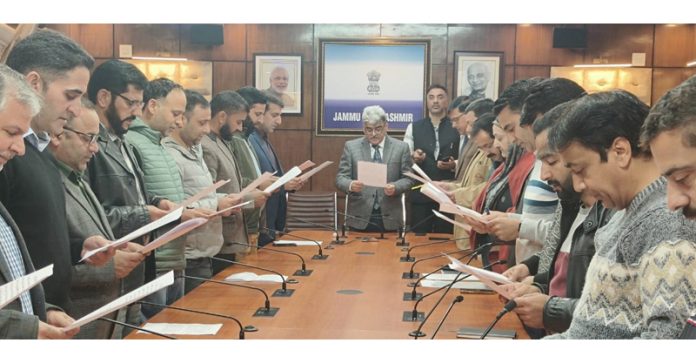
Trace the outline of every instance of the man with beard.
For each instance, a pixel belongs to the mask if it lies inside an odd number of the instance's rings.
[[[137,117],[142,115],[143,91],[147,84],[147,79],[134,65],[118,60],[109,60],[95,68],[87,88],[87,96],[93,102],[100,121],[97,143],[101,152],[96,153],[88,165],[85,177],[103,207],[115,238],[119,238],[165,215],[174,204],[165,199],[149,194],[144,186],[143,173],[134,154],[132,146],[124,137],[132,121]],[[155,277],[154,254],[150,254],[145,264],[141,264],[124,279],[124,291],[130,291]],[[135,325],[141,325],[140,304],[133,304],[128,308],[126,322]],[[146,236],[133,242],[145,244],[151,236]]]
[[[667,179],[667,205],[670,209],[680,211],[688,219],[696,219],[696,154],[693,149],[696,145],[696,93],[696,77],[691,77],[675,88],[666,93],[655,105],[650,112],[643,126],[641,138],[643,146],[649,148],[660,173]],[[680,338],[696,339],[696,317],[692,311],[692,318],[688,320]],[[693,249],[694,240],[691,244]]]

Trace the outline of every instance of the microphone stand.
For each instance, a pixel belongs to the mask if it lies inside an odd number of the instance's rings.
[[[485,339],[485,338],[502,317],[507,313],[513,310],[517,305],[516,301],[514,300],[510,300],[504,307],[496,316],[496,317],[493,322],[489,325],[482,335],[480,339]]]
[[[257,269],[279,275],[281,277],[282,281],[281,289],[275,291],[272,296],[277,297],[289,297],[293,295],[294,291],[293,289],[288,289],[286,284],[290,281],[292,283],[297,283],[296,280],[286,280],[284,276],[280,273],[276,271],[268,269],[231,260],[221,258],[217,257],[211,257],[211,259],[238,265],[251,268]]]
[[[271,307],[270,300],[266,292],[262,289],[256,287],[245,285],[231,283],[223,280],[219,280],[209,279],[191,276],[183,275],[182,278],[207,282],[224,285],[249,289],[254,290],[261,292],[264,296],[265,300],[264,306],[257,309],[253,316],[257,316],[272,317],[278,312],[279,308]]]
[[[455,298],[449,306],[447,310],[438,324],[436,329],[433,333],[430,339],[434,339],[436,335],[439,331],[444,322],[448,316],[452,309],[455,304],[460,302],[463,301],[463,296],[459,295],[455,297]]]
[[[306,264],[304,258],[300,254],[292,252],[268,248],[265,246],[261,247],[257,247],[257,250],[261,250],[261,249],[273,252],[293,255],[298,257],[301,261],[301,269],[296,271],[293,275],[296,276],[309,276],[314,270],[306,270]],[[250,247],[256,247],[249,244],[237,242],[229,242],[232,244]]]
[[[380,230],[380,237],[376,238],[378,239],[383,240],[385,239],[384,234],[385,232],[384,227],[370,221],[366,219],[360,218],[355,216],[342,213],[337,211],[337,213],[344,216],[344,221],[348,218],[352,218],[357,220],[360,221],[366,222],[366,223],[376,227]]]
[[[334,240],[330,242],[333,244],[342,244],[346,241],[341,241],[336,228],[331,228],[331,227],[327,225],[321,224],[311,221],[306,220],[293,216],[287,216],[287,218],[295,220],[302,223],[309,224],[313,226],[318,227],[322,229],[331,231],[333,232]],[[330,244],[325,248],[328,249],[333,249],[333,248]]]
[[[321,244],[319,243],[315,240],[309,239],[305,237],[300,236],[285,232],[283,232],[269,228],[265,227],[261,227],[261,229],[262,229],[274,232],[273,233],[286,235],[304,240],[312,242],[317,245],[318,249],[318,254],[313,256],[312,259],[315,260],[323,260],[327,259],[330,255],[324,255],[322,249]]]
[[[130,324],[116,320],[103,317],[98,318],[98,320],[100,320],[108,322],[125,327],[135,330],[142,331],[148,333],[168,339],[175,340],[176,340],[176,338],[172,336],[164,334],[151,330],[140,327]]]
[[[416,259],[411,256],[410,257],[410,252],[414,249],[421,247],[422,247],[450,242],[455,242],[459,240],[468,239],[468,237],[464,237],[456,239],[439,240],[441,241],[430,242],[423,244],[419,244],[411,247],[407,249],[407,255],[400,258],[401,263],[402,262],[412,262]]]
[[[406,240],[406,234],[412,231],[414,228],[419,226],[423,224],[434,217],[434,214],[431,214],[431,215],[412,226],[407,229],[405,229],[401,238],[401,241],[396,243],[396,246],[405,247],[409,246],[409,244]]]
[[[169,309],[187,312],[210,316],[213,316],[226,319],[232,320],[236,322],[240,329],[239,334],[239,339],[241,340],[245,339],[245,332],[255,332],[259,330],[252,326],[245,326],[243,327],[240,321],[232,316],[209,312],[195,310],[184,308],[177,307],[154,303],[149,302],[141,300],[139,303],[158,307],[165,309]]]
[[[404,272],[401,278],[408,279],[418,278],[420,274],[418,273],[414,273],[414,268],[418,263],[429,260],[445,257],[444,254],[455,254],[464,252],[469,253],[474,253],[474,251],[468,250],[459,250],[439,253],[439,254],[419,259],[412,263],[411,267],[409,272]],[[470,255],[465,255],[468,256]]]

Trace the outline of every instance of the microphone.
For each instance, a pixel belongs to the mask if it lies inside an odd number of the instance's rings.
[[[407,229],[405,229],[401,238],[401,242],[397,242],[396,246],[402,246],[404,247],[409,245],[409,244],[406,240],[406,234],[410,232],[417,227],[425,223],[431,219],[436,215],[432,214],[431,215],[415,224],[415,225],[411,226]]]
[[[451,239],[443,240],[421,244],[410,247],[407,251],[407,255],[400,258],[401,263],[402,262],[412,262],[416,259],[409,255],[411,251],[416,248],[428,246],[438,244],[450,242],[454,242],[460,240],[468,239],[470,237],[463,237],[461,238],[455,239]]]
[[[509,300],[508,302],[503,308],[496,316],[494,320],[483,333],[480,339],[484,339],[503,316],[514,309],[517,305],[515,300],[513,299],[514,300]]]
[[[232,316],[215,313],[189,309],[185,308],[177,307],[154,303],[149,302],[142,300],[138,302],[142,304],[149,305],[159,307],[163,309],[169,309],[187,312],[204,315],[217,317],[232,320],[236,322],[240,329],[239,334],[239,339],[241,340],[245,339],[245,332],[254,332],[259,330],[252,326],[245,326],[243,327],[240,321]]]
[[[176,340],[176,338],[172,336],[164,334],[147,329],[134,325],[123,322],[116,320],[103,317],[98,318],[98,320],[100,320],[108,322],[125,327],[135,330],[142,331],[148,333],[168,339],[175,340]]]
[[[270,300],[266,292],[262,289],[257,287],[251,286],[246,285],[236,284],[222,280],[216,280],[197,277],[185,275],[182,275],[183,278],[188,279],[207,282],[225,285],[233,287],[237,287],[249,289],[254,290],[261,292],[264,296],[265,300],[264,306],[257,309],[253,316],[264,316],[273,317],[277,312],[280,309],[278,308],[271,307]]]
[[[296,271],[293,275],[296,276],[308,276],[312,274],[312,270],[307,270],[305,261],[303,257],[299,254],[294,252],[284,251],[268,248],[264,246],[260,247],[253,246],[249,244],[237,242],[230,242],[228,243],[238,245],[250,247],[256,247],[259,251],[261,249],[273,252],[294,255],[301,259],[301,269]]]
[[[409,293],[404,293],[404,301],[411,301],[416,300],[420,298],[416,292],[416,288],[421,281],[436,272],[443,270],[448,265],[444,265],[434,270],[427,273],[417,279],[413,284],[413,288],[409,297]],[[466,261],[467,266],[473,259],[477,257],[484,248],[488,246],[483,245],[478,248],[474,250],[469,254],[464,255],[457,258],[460,260],[465,257],[471,257]],[[405,277],[408,273],[404,273]]]
[[[287,289],[287,282],[284,276],[279,272],[257,266],[246,264],[239,262],[231,260],[221,258],[217,257],[209,257],[214,260],[215,260],[229,263],[251,268],[257,269],[279,275],[281,277],[282,281],[281,289],[275,291],[273,294],[274,297],[290,297],[294,293],[294,289]],[[296,280],[288,280],[292,283],[296,283]]]
[[[373,226],[377,227],[380,231],[380,237],[377,238],[380,239],[385,239],[384,234],[385,231],[383,227],[366,219],[343,213],[339,211],[335,211],[340,215],[344,216],[344,222],[346,218],[351,218],[356,219],[356,220],[365,222]]]
[[[455,278],[451,284],[445,285],[430,292],[420,297],[416,302],[412,311],[410,312],[406,311],[403,315],[403,320],[408,321],[408,317],[410,314],[410,320],[414,321],[418,320],[420,314],[417,310],[418,305],[426,298],[446,288],[449,290],[449,287],[453,286],[455,282],[459,282],[471,276],[469,273],[465,276],[461,277],[462,273],[460,273],[455,276]],[[486,268],[491,267],[499,264],[503,264],[507,262],[506,260],[498,260],[483,267]]]
[[[334,244],[343,244],[344,241],[340,240],[337,229],[332,227],[328,225],[318,223],[311,221],[306,220],[293,216],[287,216],[287,218],[295,220],[299,222],[311,225],[326,230],[332,231],[334,235],[335,240],[331,242]],[[326,247],[328,249],[334,248],[330,246],[330,245]]]
[[[443,254],[454,254],[463,252],[470,253],[474,253],[475,249],[474,251],[468,250],[459,250],[446,252],[442,252],[435,255],[419,259],[413,262],[411,265],[409,272],[403,273],[402,278],[412,279],[420,277],[418,273],[414,273],[414,268],[418,263],[429,260],[445,257]],[[470,255],[466,255],[465,257]]]
[[[262,229],[270,231],[274,233],[275,234],[281,234],[286,235],[304,240],[312,242],[317,245],[318,249],[318,254],[313,256],[312,259],[317,260],[323,260],[327,259],[330,255],[324,255],[322,249],[321,244],[319,243],[315,240],[309,239],[305,237],[300,236],[289,233],[283,232],[266,227],[260,227],[260,229]]]
[[[434,311],[439,305],[444,298],[452,287],[457,281],[462,272],[460,272],[450,284],[446,285],[446,288],[440,298],[431,309],[425,317],[421,323],[416,330],[409,333],[409,336],[413,336],[415,340],[419,338],[417,337],[422,337],[427,335],[420,330],[427,321]],[[422,301],[422,297],[418,302]]]
[[[459,295],[455,297],[455,298],[450,305],[437,326],[436,330],[433,333],[430,339],[434,339],[436,335],[439,331],[444,322],[448,316],[452,309],[455,304],[463,301],[463,296]]]

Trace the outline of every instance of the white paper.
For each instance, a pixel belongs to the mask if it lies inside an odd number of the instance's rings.
[[[287,172],[281,177],[263,191],[268,192],[272,192],[276,189],[284,185],[288,182],[303,172],[297,165]]]
[[[480,281],[466,281],[466,279],[453,284],[453,288],[472,290],[492,291],[492,289],[488,287]],[[451,284],[452,280],[448,281],[442,280],[430,280],[426,279],[421,281],[420,286],[428,288],[439,288]]]
[[[87,324],[105,315],[117,310],[141,299],[165,287],[172,285],[174,281],[174,276],[173,271],[169,271],[169,272],[150,282],[118,298],[96,310],[88,314],[76,321],[72,324],[64,328],[64,330],[70,330]]]
[[[412,166],[412,170],[414,171],[424,179],[429,182],[432,182],[432,180],[418,165],[414,163]]]
[[[303,172],[308,169],[315,166],[316,165],[313,161],[309,160],[307,160],[298,166],[299,169]]]
[[[258,275],[252,272],[239,272],[241,273],[232,274],[225,278],[225,281],[232,282],[273,282],[282,283],[283,279],[287,280],[287,276],[283,276],[281,279],[281,276],[274,274]]]
[[[331,161],[325,161],[325,162],[321,164],[317,167],[313,169],[306,173],[302,174],[299,178],[305,181],[329,165],[333,164],[333,162]]]
[[[421,193],[422,193],[440,204],[440,209],[444,205],[454,205],[451,199],[440,189],[435,186],[431,182],[424,184],[421,188]]]
[[[202,225],[209,221],[207,218],[193,218],[178,225],[165,233],[158,238],[144,246],[144,247],[141,251],[142,254],[146,254],[181,236]]]
[[[387,183],[387,164],[368,162],[370,161],[358,161],[358,165],[357,180],[361,182],[366,186],[369,186],[382,188],[386,187]]]
[[[311,242],[313,241],[297,240],[278,240],[273,242],[274,245],[279,246],[317,246],[317,243],[320,245],[322,244],[322,241],[315,241],[318,243]]]
[[[167,335],[216,335],[223,325],[224,324],[193,324],[171,323],[147,323],[141,328]],[[138,331],[139,334],[150,334],[142,331]]]
[[[204,197],[216,191],[217,189],[226,184],[231,180],[229,179],[225,180],[221,180],[208,187],[207,187],[180,203],[179,206],[186,207],[194,203]]]
[[[506,284],[512,283],[512,281],[500,274],[464,264],[458,260],[447,255],[451,262],[448,267],[458,271],[471,274],[476,277],[487,286],[507,299],[511,299],[510,295],[495,282]]]
[[[110,247],[117,247],[142,236],[170,223],[180,219],[183,212],[183,208],[179,207],[168,213],[164,216],[140,228],[105,246],[89,251],[85,255],[80,261],[81,262],[98,253],[106,250]]]
[[[452,224],[460,227],[464,229],[467,233],[471,232],[471,227],[468,225],[464,223],[459,222],[455,220],[451,219],[435,210],[432,210],[435,215],[440,218]]]
[[[423,184],[427,184],[428,182],[427,180],[411,172],[404,172],[403,174],[406,176],[416,180]]]
[[[243,189],[239,194],[243,196],[258,188],[259,186],[270,179],[275,173],[265,172],[261,175],[261,176],[252,182]]]
[[[5,284],[0,287],[0,309],[1,309],[20,296],[24,292],[32,288],[53,274],[53,263],[43,268],[18,278]]]
[[[445,212],[469,217],[478,221],[485,224],[489,223],[483,219],[483,215],[471,209],[461,206],[454,204],[449,205],[440,205],[440,210]]]
[[[245,202],[226,208],[218,211],[206,217],[208,219],[210,219],[218,216],[228,211],[236,209],[241,208],[244,206],[254,202],[255,201],[252,200]]]

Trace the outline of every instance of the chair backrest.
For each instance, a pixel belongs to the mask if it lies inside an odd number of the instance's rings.
[[[319,225],[325,225],[335,229],[337,225],[336,209],[337,207],[336,192],[296,192],[294,193],[287,193],[287,207],[286,230],[290,231],[301,229],[320,229]]]

